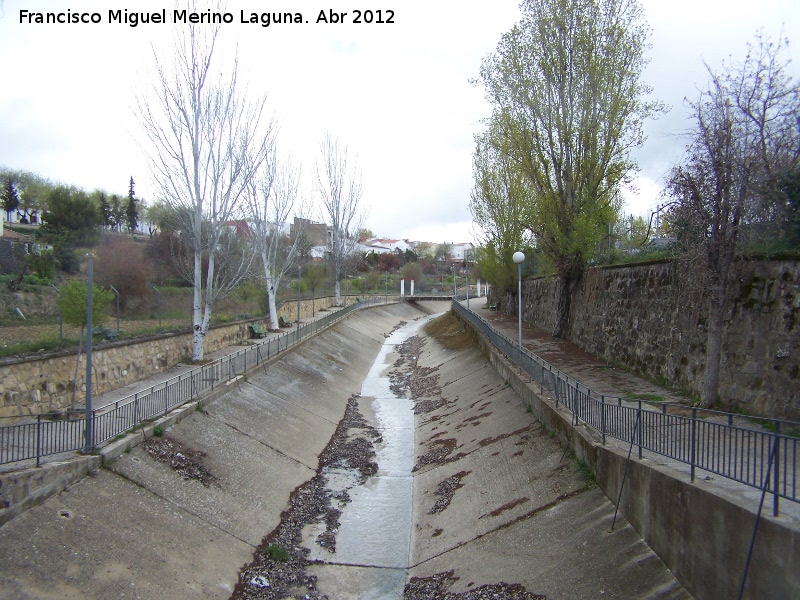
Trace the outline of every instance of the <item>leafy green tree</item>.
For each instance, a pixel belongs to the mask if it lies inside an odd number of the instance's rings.
[[[83,335],[86,324],[88,287],[87,282],[79,280],[71,280],[61,287],[57,302],[57,306],[64,322],[75,327],[81,327],[75,374],[73,381],[72,408],[74,407],[78,386],[78,372],[80,361]],[[110,290],[104,290],[93,283],[92,290],[92,324],[100,324],[107,318],[109,308],[115,296]]]
[[[47,206],[47,196],[54,187],[53,184],[37,174],[25,171],[7,172],[12,173],[16,188],[20,195],[20,206],[16,209],[21,222],[26,223],[38,221],[39,213],[45,210]]]
[[[133,177],[130,178],[129,187],[128,200],[126,208],[126,220],[127,226],[130,232],[134,232],[138,225],[139,214],[138,207],[138,201],[135,195],[135,183]]]
[[[56,266],[52,251],[39,248],[34,248],[26,257],[26,261],[29,269],[39,278],[47,280],[52,279],[56,273]]]
[[[14,179],[9,175],[4,178],[1,200],[3,208],[7,213],[8,217],[7,220],[11,221],[11,213],[17,210],[20,204],[19,195]]]
[[[527,213],[531,206],[530,190],[526,179],[512,159],[512,154],[494,119],[492,119],[486,132],[475,136],[476,147],[473,156],[473,172],[474,184],[469,205],[474,221],[481,230],[481,251],[475,256],[484,276],[495,289],[503,292],[512,291],[516,280],[517,268],[512,259],[513,253],[531,245],[532,237],[527,226],[531,219]]]
[[[111,206],[109,202],[107,194],[101,190],[96,190],[91,194],[91,198],[95,201],[99,211],[101,220],[101,225],[105,228],[111,228],[113,221],[113,216]]]
[[[56,245],[71,247],[96,245],[100,238],[100,226],[102,222],[102,217],[96,204],[81,190],[64,186],[58,186],[49,193],[47,200],[48,208],[44,213],[43,217],[45,221],[41,228],[41,233]]]
[[[111,228],[116,231],[120,231],[125,224],[126,220],[126,203],[124,198],[117,194],[112,194],[109,196],[109,200],[111,219]]]
[[[452,249],[452,244],[445,242],[440,244],[436,245],[433,253],[433,259],[438,262],[445,262],[449,256]]]
[[[483,60],[479,80],[494,108],[496,130],[506,139],[502,147],[526,179],[531,201],[527,225],[536,238],[536,243],[550,258],[561,280],[555,337],[566,336],[571,291],[583,268],[612,222],[620,201],[619,190],[635,167],[629,152],[643,143],[642,123],[662,110],[659,104],[643,99],[651,91],[642,81],[649,32],[642,8],[636,0],[522,0],[522,20],[501,38],[496,51]]]

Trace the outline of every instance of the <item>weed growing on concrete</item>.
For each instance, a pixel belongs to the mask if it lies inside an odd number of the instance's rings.
[[[273,560],[280,562],[287,562],[290,558],[289,552],[282,546],[274,544],[269,544],[264,551],[265,556],[269,556]]]
[[[125,449],[124,452],[125,453],[130,453],[132,448],[130,444],[127,444]]]
[[[588,487],[593,487],[597,484],[597,480],[595,475],[588,463],[581,459],[577,459],[579,470],[585,481]]]
[[[156,425],[153,430],[153,436],[156,437],[162,437],[164,433],[164,428],[160,425]]]

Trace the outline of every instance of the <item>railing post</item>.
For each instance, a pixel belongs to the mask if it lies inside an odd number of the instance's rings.
[[[163,387],[164,393],[165,407],[164,416],[166,416],[168,412],[168,381],[165,381],[164,384],[164,389]]]
[[[640,461],[642,458],[642,402],[640,399],[638,402],[638,427],[637,431],[638,445],[638,457]]]
[[[138,413],[138,392],[136,392],[134,398],[134,417],[133,430],[135,433],[136,426],[139,422]]]
[[[37,413],[37,445],[36,466],[40,468],[41,446],[41,413]]]
[[[691,473],[691,482],[693,483],[695,479],[695,463],[696,441],[696,427],[697,409],[692,407],[691,441],[690,457]]]
[[[606,442],[605,423],[605,399],[604,395],[601,395],[601,427],[602,443],[604,446]]]
[[[773,486],[773,516],[777,517],[779,513],[779,508],[780,496],[779,498],[780,487],[779,483],[780,477],[780,421],[776,421],[774,462],[775,468]]]

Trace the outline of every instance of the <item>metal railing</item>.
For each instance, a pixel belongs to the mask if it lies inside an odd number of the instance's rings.
[[[663,402],[652,402],[598,394],[494,329],[489,323],[457,302],[452,302],[455,312],[485,335],[490,342],[555,399],[556,407],[562,406],[571,411],[575,424],[582,422],[597,430],[605,444],[607,438],[613,438],[638,449],[639,459],[645,451],[689,465],[692,482],[698,469],[771,493],[773,498],[773,515],[778,515],[780,497],[800,503],[796,468],[800,444],[797,434],[800,430],[800,423],[752,417]]]
[[[246,348],[114,402],[94,409],[91,414],[93,439],[89,445],[93,448],[111,439],[132,431],[144,423],[165,415],[171,410],[231,380],[290,348],[305,338],[311,336],[343,319],[354,311],[364,307],[397,302],[395,296],[379,296],[362,300],[323,317],[293,328],[277,337],[272,337],[250,348]],[[56,414],[41,414],[33,421],[0,426],[0,464],[4,464],[35,459],[38,467],[43,457],[86,448],[86,417],[71,419]]]

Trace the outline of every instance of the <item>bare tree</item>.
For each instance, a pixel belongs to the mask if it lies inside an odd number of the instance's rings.
[[[758,35],[756,45],[751,46],[743,63],[724,65],[720,73],[715,73],[707,66],[711,80],[708,89],[701,92],[699,99],[689,104],[694,114],[695,128],[682,163],[673,169],[666,192],[675,199],[672,220],[687,257],[697,267],[696,277],[703,282],[702,291],[707,299],[707,327],[706,366],[701,403],[708,407],[717,400],[724,319],[730,298],[729,286],[731,271],[739,254],[742,231],[754,225],[749,216],[761,212],[753,208],[773,203],[786,206],[787,200],[782,182],[787,174],[797,169],[800,159],[800,89],[786,73],[787,62],[782,62],[781,56],[788,42],[772,43]]]
[[[255,252],[261,259],[267,291],[270,325],[270,329],[278,329],[279,325],[276,306],[276,293],[284,276],[298,265],[303,237],[303,230],[296,231],[293,239],[289,239],[284,230],[290,215],[297,209],[298,197],[299,170],[288,164],[278,166],[274,150],[269,153],[269,158],[264,162],[257,178],[252,179],[247,189],[248,212],[252,234],[252,242]]]
[[[320,160],[317,165],[316,180],[316,189],[322,202],[323,211],[330,228],[327,238],[327,251],[332,270],[335,292],[335,305],[340,307],[340,282],[345,273],[346,261],[354,251],[357,241],[354,235],[363,228],[364,215],[361,210],[362,185],[360,173],[354,164],[350,171],[347,146],[342,145],[328,133],[321,144]]]
[[[270,136],[263,133],[262,128],[271,129],[271,121],[262,117],[266,98],[260,97],[253,103],[247,102],[246,91],[238,80],[238,60],[234,59],[227,77],[213,61],[220,26],[192,25],[176,29],[174,49],[174,63],[170,68],[161,63],[154,52],[157,76],[151,95],[137,98],[138,117],[148,141],[143,147],[148,156],[157,192],[156,197],[174,209],[174,216],[181,221],[176,230],[185,236],[192,255],[191,282],[193,286],[193,335],[192,358],[197,361],[203,358],[203,344],[215,302],[239,283],[249,268],[249,258],[235,238],[230,236],[229,221],[241,216],[240,201],[248,185],[267,156]],[[234,245],[235,254],[225,253],[222,243]]]

